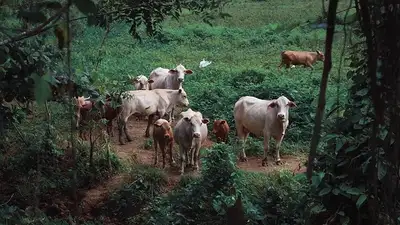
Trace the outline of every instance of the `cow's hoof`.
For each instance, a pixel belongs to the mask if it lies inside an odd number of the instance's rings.
[[[147,138],[151,136],[149,134],[145,134],[145,135],[143,136]]]
[[[198,171],[199,167],[198,169],[198,166],[194,166],[193,169],[193,170]]]
[[[277,160],[275,163],[277,164],[275,165],[283,165],[283,162],[281,160]]]
[[[262,165],[263,167],[268,166],[268,162],[266,161],[262,161]]]
[[[184,172],[182,171],[180,171],[180,176],[184,175]]]
[[[240,157],[240,161],[243,162],[247,162],[248,161],[247,157]]]
[[[134,141],[133,140],[133,138],[131,137],[127,137],[127,141],[130,142]]]

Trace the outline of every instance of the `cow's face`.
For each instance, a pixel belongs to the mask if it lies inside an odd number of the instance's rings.
[[[317,50],[317,59],[321,61],[324,61],[325,58],[323,53]]]
[[[162,128],[163,136],[166,141],[171,141],[172,137],[173,139],[172,133],[172,129],[168,121],[162,119],[158,119],[154,124],[155,126],[160,127]]]
[[[213,126],[213,128],[212,133],[216,134],[218,132],[224,129],[223,128],[223,127],[226,122],[225,120],[215,120]]]
[[[277,99],[273,101],[269,104],[268,108],[272,108],[275,109],[277,119],[282,122],[286,122],[288,120],[289,114],[289,108],[294,107],[296,107],[296,104],[293,102],[289,100],[284,96],[282,96]]]
[[[178,83],[180,83],[180,84],[184,82],[184,76],[190,74],[192,74],[192,70],[187,69],[181,64],[180,64],[174,69],[169,70],[169,73],[173,76],[174,76]]]
[[[133,82],[137,90],[148,90],[149,88],[149,82],[148,80],[145,76],[141,75],[134,78]]]
[[[186,92],[182,88],[178,90],[177,99],[177,104],[180,105],[187,107],[189,104],[189,103]]]
[[[201,113],[197,112],[194,112],[184,116],[183,118],[189,125],[192,132],[192,137],[195,138],[200,138],[200,129],[203,124],[208,124],[209,120],[207,119],[203,119]]]

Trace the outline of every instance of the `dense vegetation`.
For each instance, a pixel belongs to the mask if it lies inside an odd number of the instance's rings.
[[[327,96],[320,143],[314,165],[316,170],[309,184],[303,173],[294,177],[290,171],[279,171],[268,174],[241,170],[236,165],[237,147],[234,136],[233,104],[242,96],[248,95],[270,100],[284,95],[298,104],[290,113],[290,125],[282,147],[283,154],[304,155],[310,145],[315,121],[323,63],[317,61],[313,70],[300,67],[278,70],[281,50],[325,51],[327,7],[319,0],[295,2],[291,0],[173,1],[99,1],[95,4],[90,1],[72,1],[71,10],[65,13],[65,2],[43,2],[39,5],[46,10],[38,11],[37,1],[8,1],[0,2],[0,16],[7,19],[0,28],[0,133],[0,216],[2,224],[59,224],[74,223],[173,224],[229,224],[232,216],[238,221],[243,213],[247,224],[396,224],[398,213],[396,180],[398,168],[395,139],[396,131],[389,121],[396,113],[396,109],[387,108],[385,112],[373,111],[377,101],[369,98],[376,92],[373,77],[377,67],[381,74],[391,74],[392,64],[377,64],[375,70],[370,68],[380,56],[395,59],[388,49],[398,48],[396,42],[385,36],[385,31],[397,24],[387,22],[394,18],[369,9],[378,20],[382,15],[383,27],[372,26],[366,16],[367,5],[348,6],[354,1],[340,1],[335,18],[342,25],[336,24],[332,52],[332,67],[328,81]],[[179,62],[195,73],[185,76],[184,87],[189,96],[190,108],[201,111],[209,120],[226,119],[231,127],[231,141],[227,144],[215,144],[202,152],[200,176],[184,175],[176,186],[170,187],[167,171],[141,164],[135,159],[119,158],[116,150],[116,140],[94,134],[89,143],[76,138],[71,119],[71,97],[83,95],[102,100],[109,94],[132,89],[131,77],[142,74],[147,76],[156,67],[174,68]],[[126,178],[106,200],[97,206],[93,219],[79,209],[86,190],[100,185],[108,179],[119,176]],[[387,89],[380,101],[397,106],[396,98],[387,97],[396,95],[395,80],[380,76]],[[246,152],[250,155],[262,155],[262,139],[250,138]],[[43,31],[21,35],[23,29],[32,30],[53,15],[57,15],[56,19],[45,26]],[[376,115],[380,116],[380,136],[374,137],[378,126],[373,122]],[[202,58],[213,62],[208,67],[198,68]],[[236,213],[231,212],[233,205],[243,205],[243,212]],[[151,149],[151,140],[142,139],[142,145]],[[70,31],[63,22],[72,18]],[[372,50],[371,43],[379,44],[379,50]],[[36,99],[32,112],[27,104]],[[370,140],[377,141],[371,148]],[[375,59],[367,58],[375,53]]]

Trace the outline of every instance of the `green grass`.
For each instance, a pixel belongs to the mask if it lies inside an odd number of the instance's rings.
[[[224,20],[216,19],[211,27],[204,23],[197,16],[185,11],[180,21],[170,20],[165,21],[162,34],[153,38],[144,38],[143,42],[135,41],[128,33],[129,25],[121,24],[114,24],[103,49],[102,60],[96,73],[102,77],[114,82],[114,86],[127,79],[127,75],[148,74],[158,66],[171,68],[181,63],[187,68],[192,69],[195,73],[186,77],[184,87],[188,94],[191,108],[199,110],[210,119],[226,119],[232,128],[234,127],[233,114],[233,105],[241,96],[248,95],[266,99],[278,97],[282,94],[296,102],[298,106],[290,112],[291,122],[285,141],[289,144],[282,147],[294,150],[305,149],[310,140],[323,63],[317,62],[314,70],[300,67],[287,71],[283,69],[278,72],[277,67],[280,62],[280,51],[285,50],[324,50],[325,31],[320,29],[312,29],[307,25],[307,21],[316,21],[320,15],[321,7],[321,0],[312,0],[305,2],[297,2],[289,0],[255,1],[236,0],[223,10],[233,16]],[[73,63],[78,72],[94,69],[104,31],[98,28],[88,27],[73,43]],[[333,51],[333,65],[327,92],[327,112],[332,108],[332,104],[336,99],[338,84],[340,88],[339,96],[342,103],[346,99],[349,82],[344,75],[347,69],[346,64],[342,65],[341,82],[337,83],[340,56],[343,45],[343,32],[338,32],[335,36]],[[204,58],[213,62],[210,66],[200,69],[197,65]],[[101,90],[108,89],[112,82],[101,82],[98,86],[103,86]],[[341,31],[343,27],[337,27]]]

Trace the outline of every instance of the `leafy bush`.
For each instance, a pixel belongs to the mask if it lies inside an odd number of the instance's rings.
[[[111,196],[109,201],[106,207],[107,212],[123,220],[127,220],[129,217],[133,217],[140,214],[141,210],[146,207],[147,204],[153,200],[162,193],[168,181],[167,175],[162,170],[146,165],[138,165],[132,168],[131,175],[127,184],[125,184],[117,191]]]
[[[43,122],[40,112],[32,119],[24,119],[21,123],[13,122],[14,128],[7,131],[5,137],[1,140],[1,144],[5,147],[2,151],[1,165],[3,165],[0,171],[1,180],[13,185],[7,185],[6,192],[12,192],[19,190],[10,203],[17,203],[21,206],[30,205],[35,205],[36,198],[41,201],[54,200],[54,196],[64,195],[70,191],[72,182],[71,170],[77,169],[77,187],[83,187],[103,180],[121,169],[122,165],[118,157],[111,150],[109,157],[104,146],[94,146],[93,163],[89,165],[89,155],[90,147],[88,144],[77,141],[75,147],[77,150],[77,163],[75,169],[73,166],[73,161],[71,149],[65,146],[64,136],[59,134],[61,127],[65,128],[60,119],[58,123]],[[63,111],[54,111],[53,117],[59,118],[68,118]],[[9,196],[2,196],[3,199]]]

